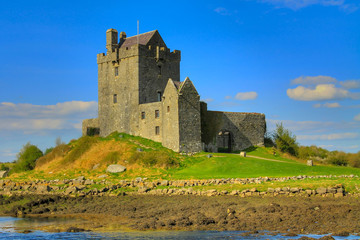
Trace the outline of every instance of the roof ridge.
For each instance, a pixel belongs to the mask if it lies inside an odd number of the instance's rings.
[[[158,30],[154,30],[147,32],[136,35],[129,37],[125,38],[127,39],[135,37],[146,34],[157,31]]]

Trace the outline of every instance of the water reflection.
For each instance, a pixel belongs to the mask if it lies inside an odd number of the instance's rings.
[[[70,233],[66,232],[50,233],[39,231],[33,231],[26,234],[20,231],[34,229],[39,226],[69,223],[77,220],[66,218],[24,218],[0,217],[0,239],[24,239],[29,240],[42,239],[46,240],[69,239],[122,239],[126,240],[161,239],[177,240],[184,239],[188,240],[209,239],[235,239],[233,240],[242,239],[298,239],[302,236],[291,237],[287,237],[279,235],[275,236],[271,236],[266,234],[253,236],[242,236],[243,232],[237,231],[225,231],[221,232],[217,231],[192,231],[184,232],[178,231],[144,232],[108,232],[100,233],[90,232]],[[357,239],[360,237],[352,236],[347,237],[335,237],[335,239]],[[323,237],[319,235],[306,235],[310,237],[317,238]]]

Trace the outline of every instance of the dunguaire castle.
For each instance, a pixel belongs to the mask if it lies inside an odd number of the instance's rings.
[[[82,135],[95,135],[106,136],[116,131],[147,138],[159,142],[164,146],[178,152],[198,152],[203,150],[211,152],[224,151],[230,152],[244,149],[256,145],[263,145],[266,128],[265,115],[257,113],[246,113],[209,111],[205,102],[200,101],[200,97],[192,81],[187,77],[184,81],[180,82],[180,68],[181,52],[177,50],[172,51],[168,48],[157,30],[131,37],[127,37],[125,32],[118,33],[114,28],[106,31],[106,53],[97,54],[98,74],[98,118],[83,120]]]

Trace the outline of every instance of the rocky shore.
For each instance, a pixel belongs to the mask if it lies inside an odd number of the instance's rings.
[[[204,196],[182,195],[164,196],[145,194],[141,195],[109,196],[94,196],[90,195],[79,197],[52,195],[15,195],[8,197],[0,196],[0,214],[23,217],[69,218],[73,221],[44,226],[38,230],[55,232],[72,230],[81,231],[158,230],[216,230],[221,231],[225,230],[244,231],[254,234],[266,230],[277,234],[281,233],[287,236],[295,236],[299,234],[335,234],[340,235],[356,234],[360,233],[360,201],[358,197],[351,196],[340,199],[329,197],[312,197],[306,198],[298,196],[290,197],[286,196],[270,197],[254,197],[240,198],[236,196]]]
[[[293,186],[298,182],[301,187],[301,181],[308,179],[329,179],[344,178],[357,180],[358,176],[349,175],[347,176],[299,176],[279,178],[219,179],[195,180],[150,180],[142,178],[127,180],[86,179],[82,176],[74,179],[56,180],[17,181],[7,179],[0,180],[0,214],[21,217],[44,217],[59,218],[68,217],[78,220],[69,224],[60,224],[46,226],[39,230],[54,231],[65,231],[69,229],[75,229],[97,231],[120,230],[231,230],[256,232],[261,230],[265,230],[287,234],[330,233],[339,234],[360,233],[360,194],[356,192],[349,193],[342,184],[312,189],[304,189],[300,187],[280,187],[269,188],[265,191],[259,191],[252,186],[257,184],[283,182],[291,181]],[[223,185],[228,186],[232,185],[242,186],[242,190],[222,190],[212,189]],[[206,186],[205,190],[197,190],[199,186]],[[252,188],[246,188],[250,183]]]
[[[255,187],[247,189],[227,191],[214,189],[202,190],[194,190],[193,187],[204,186],[235,185],[260,184],[266,182],[272,182],[299,181],[299,186],[301,186],[301,181],[307,179],[336,178],[358,178],[358,176],[352,175],[346,175],[338,176],[330,175],[328,176],[299,176],[275,178],[263,177],[259,178],[233,179],[216,179],[194,180],[160,180],[150,181],[145,178],[137,178],[133,180],[120,180],[115,183],[104,179],[100,180],[85,179],[85,177],[81,176],[75,179],[55,180],[17,181],[13,181],[9,179],[0,180],[0,194],[7,195],[27,195],[40,194],[68,196],[108,196],[148,194],[149,195],[188,195],[207,196],[230,195],[243,197],[258,196],[310,196],[317,196],[341,197],[352,194],[347,193],[341,183],[335,186],[321,187],[314,189],[304,189],[300,187],[285,187],[269,188],[265,191],[258,191]],[[351,195],[360,195],[360,193],[354,193]]]

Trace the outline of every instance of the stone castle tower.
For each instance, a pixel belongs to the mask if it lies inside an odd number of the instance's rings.
[[[200,97],[189,77],[180,83],[180,66],[181,54],[179,50],[170,51],[157,30],[127,38],[124,32],[119,33],[114,28],[106,31],[106,53],[97,54],[98,72],[98,118],[83,120],[83,135],[95,135],[106,136],[115,131],[122,132],[147,138],[160,142],[166,147],[178,152],[198,152],[202,150],[214,151],[223,150],[230,151],[239,150],[250,146],[263,144],[266,124],[264,114],[259,114],[212,112],[207,110],[206,103],[200,102]]]

